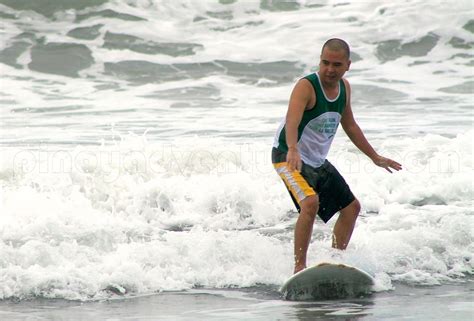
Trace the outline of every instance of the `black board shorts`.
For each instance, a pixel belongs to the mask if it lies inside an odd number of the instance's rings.
[[[330,220],[335,213],[346,207],[355,200],[355,197],[344,179],[337,170],[327,159],[322,166],[315,168],[303,163],[302,168],[300,172],[296,171],[290,172],[287,167],[286,157],[286,153],[281,151],[276,148],[272,148],[272,162],[277,172],[284,182],[299,213],[300,207],[299,203],[305,198],[311,195],[319,195],[319,205],[318,216],[326,223]]]

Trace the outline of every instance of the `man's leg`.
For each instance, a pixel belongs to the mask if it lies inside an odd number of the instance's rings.
[[[355,224],[357,218],[361,207],[359,202],[356,198],[353,202],[351,202],[348,206],[341,210],[337,221],[334,227],[333,234],[333,238],[332,247],[343,250],[346,249],[351,237]]]
[[[299,216],[297,220],[295,228],[294,245],[294,253],[295,263],[294,274],[306,267],[306,257],[308,248],[310,241],[315,217],[318,211],[319,205],[319,199],[317,195],[312,195],[305,198],[300,204],[300,211]]]

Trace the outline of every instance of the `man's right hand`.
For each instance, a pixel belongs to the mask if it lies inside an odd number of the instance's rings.
[[[292,172],[296,170],[301,172],[302,164],[301,158],[299,152],[296,147],[290,147],[288,151],[286,159],[288,164],[288,169]]]

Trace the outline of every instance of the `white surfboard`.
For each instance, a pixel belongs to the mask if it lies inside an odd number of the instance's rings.
[[[307,268],[295,274],[287,280],[280,290],[286,300],[298,301],[319,300],[341,299],[361,297],[372,292],[372,287],[374,283],[374,279],[367,273],[355,267],[343,264],[321,263],[317,265]]]

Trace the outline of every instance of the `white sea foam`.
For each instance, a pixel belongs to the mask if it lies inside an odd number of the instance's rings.
[[[333,261],[356,265],[375,276],[377,290],[391,289],[395,280],[412,284],[439,284],[463,280],[473,272],[473,196],[472,57],[472,5],[467,1],[433,3],[420,0],[396,3],[365,1],[299,1],[285,4],[291,11],[258,2],[238,1],[227,5],[211,1],[110,1],[96,7],[83,6],[79,0],[64,10],[49,8],[13,9],[0,4],[0,11],[11,18],[2,18],[0,126],[0,298],[40,296],[83,300],[103,298],[113,293],[141,294],[201,286],[209,288],[263,284],[280,285],[292,272],[293,225],[297,215],[286,190],[270,164],[270,149],[275,130],[285,113],[294,80],[315,69],[321,45],[329,36],[343,37],[353,48],[353,63],[347,76],[353,87],[353,111],[365,134],[380,153],[402,162],[405,170],[391,175],[376,167],[351,144],[340,129],[328,158],[343,174],[364,207],[348,250],[341,253],[330,248],[332,224],[316,223],[308,262]],[[62,55],[91,66],[78,69],[76,76],[67,76],[69,65],[56,69]],[[99,25],[96,36],[73,38],[70,31]],[[126,13],[145,20],[100,16],[104,10]],[[69,43],[91,52],[91,59],[66,50]],[[107,32],[118,35],[117,48],[104,47]],[[47,70],[48,55],[40,56],[43,49],[59,59]],[[42,72],[29,67],[37,59],[46,59]],[[61,42],[60,49],[41,45]],[[120,64],[135,60],[135,65]]]
[[[27,153],[17,149],[5,150],[2,166],[1,239],[2,297],[37,295],[75,299],[100,298],[119,286],[133,293],[188,289],[199,285],[207,287],[250,286],[258,283],[281,284],[291,271],[292,226],[296,217],[286,191],[268,163],[261,163],[260,157],[269,156],[265,144],[248,146],[210,144],[204,141],[190,145],[182,142],[165,147],[146,143],[112,147],[77,148],[69,158],[63,153],[40,151]],[[339,167],[364,205],[350,248],[344,253],[337,253],[330,248],[332,222],[327,225],[317,221],[309,254],[309,262],[328,261],[344,262],[362,268],[375,276],[379,291],[391,288],[393,279],[410,283],[437,284],[458,279],[472,272],[473,235],[472,196],[472,153],[462,145],[472,137],[462,135],[452,139],[425,137],[420,139],[433,143],[420,145],[420,158],[431,159],[446,149],[458,154],[460,162],[454,167],[451,160],[437,161],[441,168],[435,171],[427,165],[414,171],[408,166],[404,172],[392,176],[361,161],[361,169]],[[389,141],[385,144],[400,154],[409,153],[416,140],[406,138],[407,146],[396,141]]]

